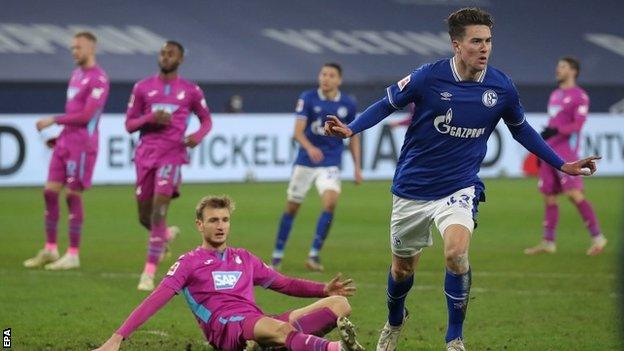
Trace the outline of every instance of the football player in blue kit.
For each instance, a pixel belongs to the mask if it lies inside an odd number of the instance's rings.
[[[344,138],[353,136],[378,123],[393,112],[413,102],[415,106],[414,116],[407,130],[392,184],[393,202],[390,227],[390,245],[393,256],[387,284],[388,320],[381,332],[376,351],[396,351],[400,331],[406,318],[405,299],[414,282],[414,272],[423,249],[432,245],[432,226],[436,226],[443,238],[446,272],[444,286],[448,310],[448,326],[445,340],[447,351],[465,351],[462,329],[468,302],[471,283],[471,271],[468,258],[468,249],[476,218],[478,202],[485,201],[485,187],[477,174],[486,152],[487,139],[502,118],[516,141],[554,168],[571,175],[590,175],[596,171],[595,156],[565,164],[526,121],[516,88],[508,75],[487,64],[492,47],[491,29],[493,24],[490,14],[478,8],[465,8],[452,13],[447,20],[454,56],[421,66],[401,80],[387,88],[385,97],[373,104],[355,120],[347,124],[331,116],[325,126],[326,134]]]
[[[329,114],[346,123],[352,122],[356,115],[356,104],[351,98],[339,90],[342,80],[342,67],[336,63],[327,63],[322,66],[318,76],[319,88],[302,92],[296,106],[296,119],[294,137],[299,144],[298,154],[296,158],[287,192],[287,203],[279,224],[274,250],[272,256],[272,267],[279,269],[294,219],[310,187],[314,183],[321,198],[322,211],[318,218],[315,235],[309,251],[306,267],[314,272],[324,270],[320,260],[320,251],[327,236],[334,216],[334,211],[341,191],[340,172],[344,145],[342,140],[324,135],[324,126]],[[361,168],[361,149],[359,136],[354,134],[348,145],[354,161],[354,178],[356,185],[362,181]]]

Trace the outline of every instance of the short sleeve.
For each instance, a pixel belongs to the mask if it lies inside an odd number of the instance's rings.
[[[298,99],[296,104],[295,111],[297,118],[302,118],[306,119],[310,117],[309,110],[310,110],[309,105],[310,104],[307,97],[307,94],[303,93],[302,93]]]
[[[431,68],[430,63],[422,66],[386,89],[387,98],[392,106],[396,109],[401,109],[411,102],[416,102],[420,100],[423,94],[426,80]]]
[[[190,276],[192,272],[192,261],[187,254],[180,256],[178,260],[170,267],[166,274],[161,283],[162,284],[173,289],[177,293],[183,289],[187,284]]]
[[[278,276],[278,273],[253,254],[249,253],[249,259],[252,263],[253,275],[253,281],[254,285],[261,286],[265,289],[269,287]]]
[[[505,123],[509,126],[518,126],[522,124],[525,120],[525,112],[519,98],[519,94],[515,86],[511,80],[509,80],[509,84],[508,91],[510,96],[506,106],[505,111],[502,117]]]

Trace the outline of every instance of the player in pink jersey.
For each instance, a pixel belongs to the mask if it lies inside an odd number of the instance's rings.
[[[90,187],[98,149],[98,123],[109,93],[109,81],[105,72],[96,62],[96,38],[91,32],[80,32],[74,35],[71,46],[72,57],[78,67],[73,71],[68,87],[65,114],[41,119],[37,121],[36,126],[39,132],[53,124],[64,125],[58,138],[48,141],[48,146],[53,148],[47,179],[44,190],[46,243],[44,248],[34,257],[24,261],[24,266],[30,268],[43,266],[47,269],[55,270],[79,268],[79,248],[84,215],[82,200],[82,192]],[[69,211],[69,247],[65,255],[59,259],[57,244],[57,226],[59,218],[59,193],[64,187]]]
[[[363,350],[356,338],[353,324],[346,318],[350,313],[351,308],[345,296],[352,296],[356,289],[350,279],[341,280],[339,275],[326,284],[285,276],[272,269],[246,249],[227,247],[227,240],[230,233],[231,215],[234,205],[227,196],[215,197],[203,197],[196,208],[196,225],[203,238],[201,246],[181,256],[171,267],[157,289],[136,308],[123,324],[97,351],[118,350],[122,341],[167,303],[175,294],[182,293],[206,338],[215,349],[226,351],[242,351],[248,344],[247,350],[268,346],[285,347],[289,350],[302,351],[330,351]],[[256,303],[254,296],[254,286],[262,286],[290,296],[323,298],[313,304],[275,316],[265,315]],[[321,337],[337,326],[342,340],[331,342]]]
[[[548,111],[550,118],[547,126],[541,135],[553,149],[567,162],[577,159],[580,142],[580,132],[586,120],[589,108],[589,99],[585,91],[577,85],[576,80],[580,71],[580,64],[575,58],[565,57],[558,61],[556,69],[556,76],[559,88],[552,92],[548,104]],[[539,189],[544,194],[545,212],[543,239],[537,246],[525,249],[525,254],[532,255],[542,253],[556,253],[555,232],[559,215],[557,200],[557,195],[564,193],[577,208],[592,238],[592,244],[586,253],[593,256],[601,253],[608,242],[600,231],[599,224],[590,202],[586,200],[583,191],[583,179],[579,176],[571,176],[561,172],[542,162],[539,168]]]
[[[210,130],[212,125],[211,116],[202,91],[197,85],[180,77],[177,71],[184,58],[184,48],[179,42],[167,41],[161,49],[158,61],[160,73],[142,80],[134,86],[127,109],[126,128],[129,133],[140,131],[140,137],[134,160],[137,174],[136,193],[140,223],[150,232],[146,263],[138,286],[139,290],[151,291],[154,287],[153,278],[159,262],[163,256],[167,243],[174,239],[179,230],[174,226],[168,228],[166,224],[166,215],[171,199],[179,196],[178,189],[181,183],[181,165],[188,163],[187,148],[192,148],[199,144],[204,137]],[[192,113],[196,113],[201,123],[199,130],[190,135],[184,136]]]

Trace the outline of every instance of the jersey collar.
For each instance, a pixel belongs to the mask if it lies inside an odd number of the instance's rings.
[[[317,89],[317,93],[320,99],[323,100],[328,100],[326,96],[323,94],[321,88]],[[335,98],[330,101],[332,101],[336,102],[340,101],[341,96],[341,92],[339,90],[338,92],[335,97]]]
[[[454,78],[456,82],[459,82],[464,81],[461,77],[456,67],[455,61],[455,57],[453,57],[449,60],[451,69]],[[487,70],[487,65],[484,70],[478,75],[476,80],[475,81],[475,82],[482,83],[485,77]]]

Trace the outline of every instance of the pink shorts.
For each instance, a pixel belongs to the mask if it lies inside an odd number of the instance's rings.
[[[177,164],[158,165],[152,166],[143,165],[135,160],[135,164],[137,176],[136,187],[136,196],[139,201],[149,200],[153,198],[155,194],[164,195],[173,198],[179,197],[179,193],[178,189],[181,183],[181,165]]]
[[[541,161],[539,172],[539,178],[538,187],[541,192],[546,195],[553,195],[572,190],[583,190],[583,181],[581,176],[571,176],[557,170]]]
[[[243,313],[226,317],[222,316],[220,317],[212,316],[219,319],[211,322],[211,327],[209,331],[205,331],[206,336],[211,345],[218,350],[227,351],[239,351],[244,349],[247,340],[253,340],[254,336],[253,332],[255,324],[260,319],[266,316],[259,313]]]
[[[62,183],[72,190],[81,191],[91,187],[94,168],[96,163],[97,153],[76,149],[71,149],[63,147],[55,147],[53,151],[50,163],[47,181]]]

